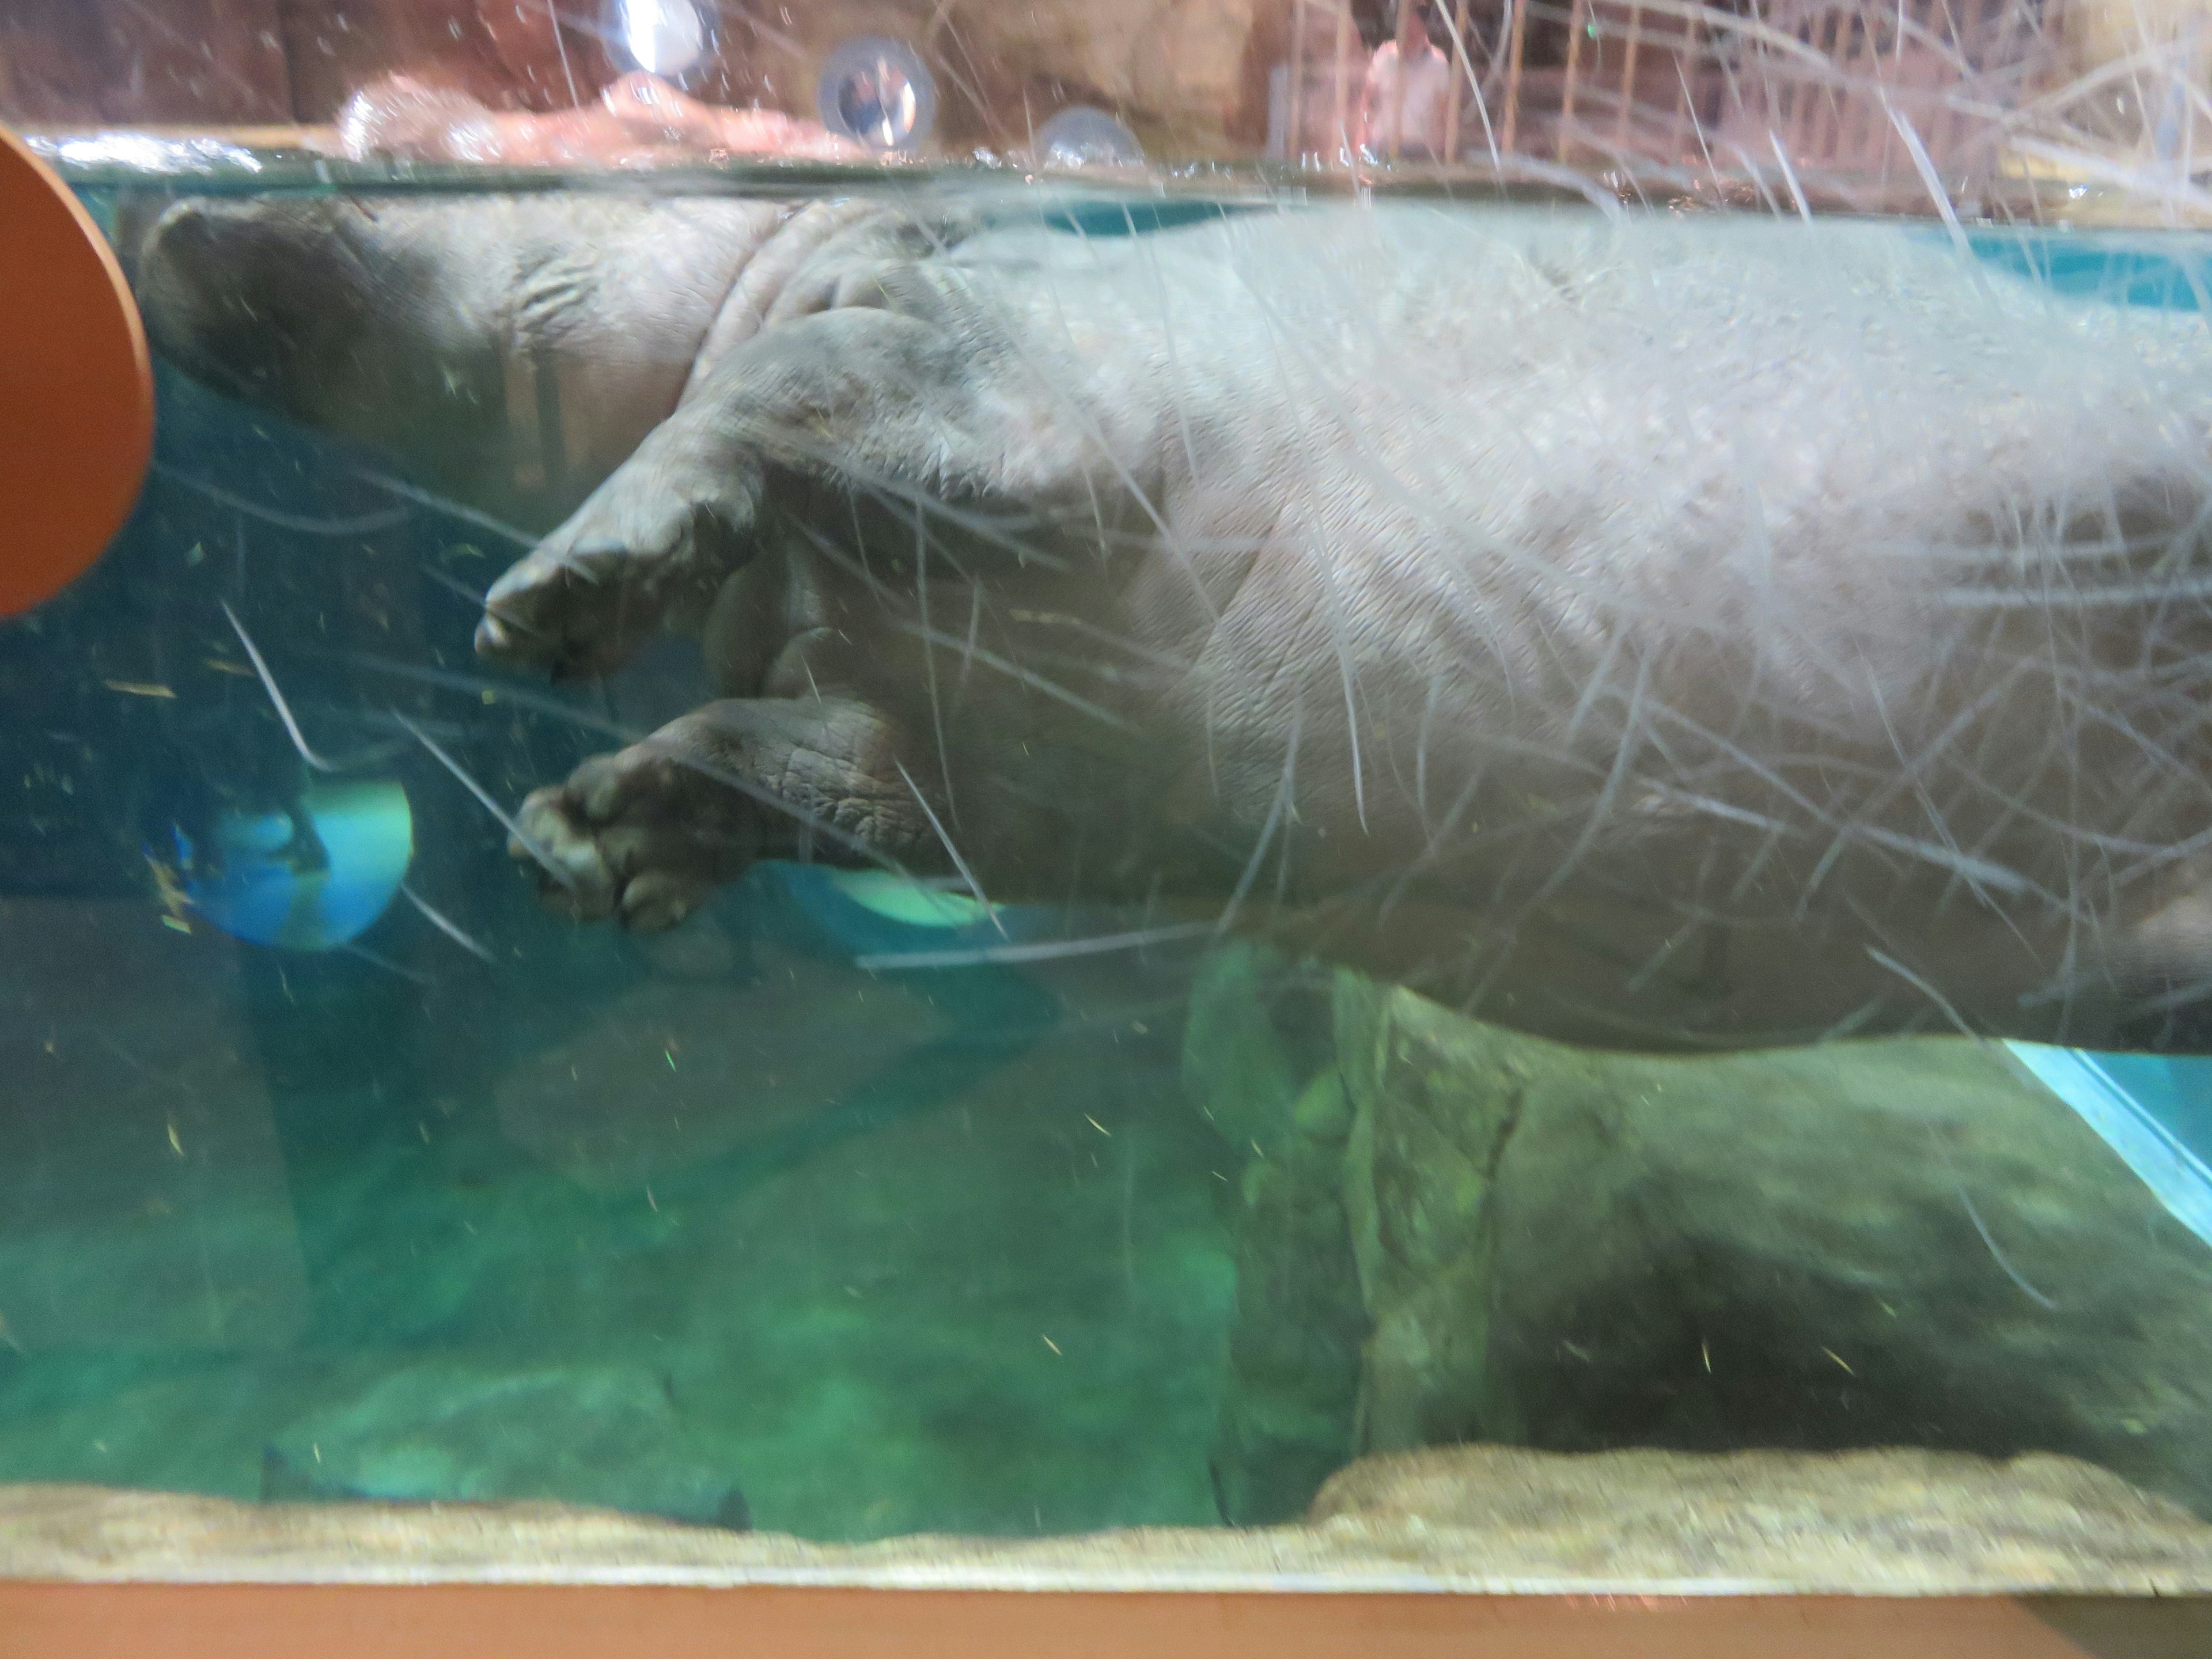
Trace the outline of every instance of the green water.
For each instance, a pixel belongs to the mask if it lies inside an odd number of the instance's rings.
[[[493,822],[393,720],[414,719],[507,802],[607,744],[561,711],[645,729],[705,698],[696,653],[671,647],[598,689],[482,678],[470,653],[471,606],[422,572],[482,587],[512,554],[464,520],[365,482],[374,464],[162,372],[157,469],[133,521],[94,574],[34,617],[0,627],[8,805],[0,858],[0,1480],[89,1481],[236,1496],[551,1497],[840,1539],[939,1528],[1008,1534],[1218,1518],[1210,1472],[1235,1285],[1223,1197],[1233,1154],[1180,1093],[1180,1008],[1191,954],[880,976],[851,965],[886,925],[800,873],[762,870],[665,941],[577,927],[538,910]],[[284,761],[287,739],[222,614],[227,601],[253,635],[313,741],[404,786],[413,812],[412,888],[496,957],[482,964],[399,902],[347,952],[276,952],[166,909],[149,860],[169,858],[168,826],[192,792]]]
[[[402,721],[413,721],[503,803],[710,695],[694,650],[656,647],[605,684],[556,687],[483,671],[470,653],[472,601],[515,552],[457,505],[391,488],[380,460],[234,404],[162,370],[157,467],[132,522],[95,573],[33,617],[0,626],[0,1480],[80,1481],[262,1498],[550,1498],[839,1540],[925,1530],[1010,1534],[1288,1517],[1351,1443],[1364,1326],[1337,1188],[1343,1131],[1306,1085],[1330,1069],[1325,1022],[1296,1070],[1270,1048],[1186,1022],[1204,940],[1057,961],[878,974],[854,958],[930,943],[810,871],[763,866],[664,939],[573,927],[536,907],[495,823]],[[258,643],[313,743],[404,790],[413,820],[410,887],[489,962],[398,899],[349,949],[301,953],[236,939],[173,897],[179,823],[281,775],[293,751],[224,606]],[[1984,229],[1973,252],[2064,292],[2168,307],[2198,302],[2204,246]],[[1204,179],[1128,198],[938,178],[910,184],[1085,234],[1145,234],[1256,200]],[[349,173],[281,157],[192,190],[538,188],[562,180]],[[1787,1439],[1848,1444],[1852,1401],[1821,1358]],[[772,194],[852,186],[851,178],[805,171],[663,184]],[[1261,1106],[1249,1122],[1209,1114],[1194,1077],[1241,1088],[1239,1067]],[[1927,1435],[1999,1451],[2034,1439],[2005,1425]],[[1717,1387],[1700,1339],[1666,1398]],[[1048,937],[1127,924],[1073,914],[1030,918]],[[85,174],[96,211],[143,180]],[[1295,1098],[1324,1128],[1269,1138]]]

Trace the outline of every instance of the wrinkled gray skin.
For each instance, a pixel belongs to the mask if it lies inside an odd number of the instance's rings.
[[[2178,1046],[2212,958],[2201,885],[2212,826],[2205,537],[2212,345],[2196,317],[2075,304],[1961,261],[1940,240],[1875,228],[1343,206],[1107,240],[1019,228],[964,234],[871,207],[543,198],[180,204],[138,250],[141,293],[158,344],[206,379],[388,449],[424,480],[480,504],[546,500],[522,380],[555,375],[569,489],[597,489],[489,594],[479,651],[565,675],[609,671],[656,629],[702,632],[725,698],[529,797],[521,820],[560,868],[547,893],[580,915],[665,927],[757,857],[794,854],[971,876],[994,902],[1125,899],[1155,922],[1216,915],[1535,1032],[1627,1047],[1734,1046],[1913,1028]]]

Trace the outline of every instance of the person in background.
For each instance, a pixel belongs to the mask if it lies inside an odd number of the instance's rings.
[[[1394,36],[1374,51],[1361,94],[1358,136],[1359,150],[1375,159],[1437,160],[1443,157],[1448,100],[1452,69],[1449,28],[1436,0],[1399,0],[1400,5],[1413,5],[1416,10],[1411,31],[1394,27]],[[1400,41],[1407,45],[1402,63]]]

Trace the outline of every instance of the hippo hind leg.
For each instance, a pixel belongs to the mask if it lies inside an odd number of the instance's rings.
[[[533,792],[517,818],[525,836],[509,845],[515,857],[538,862],[541,896],[581,921],[612,918],[640,930],[665,928],[683,921],[714,887],[734,878],[756,859],[799,854],[840,865],[881,864],[900,868],[937,850],[928,819],[896,762],[896,734],[890,721],[862,702],[832,697],[814,701],[752,698],[720,701],[684,715],[630,748],[584,762],[565,782]]]

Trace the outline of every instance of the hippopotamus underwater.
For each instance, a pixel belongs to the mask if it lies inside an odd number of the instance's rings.
[[[2193,1009],[2212,989],[2211,335],[2198,315],[2067,299],[1899,226],[1353,204],[1249,212],[1124,237],[880,200],[788,202],[559,193],[439,198],[189,200],[169,206],[131,250],[156,345],[207,382],[386,451],[420,483],[496,510],[574,509],[490,589],[476,647],[487,659],[568,676],[606,673],[660,629],[699,635],[722,698],[530,795],[518,818],[548,896],[580,917],[668,927],[756,859],[798,856],[957,878],[992,901],[1127,903],[1134,935],[1221,927],[1385,975],[1489,1020],[1577,1042],[1649,1049],[1776,1045],[1848,1034],[1943,1030],[2116,1047],[2197,1047]],[[561,389],[557,444],[529,418],[549,380]]]

